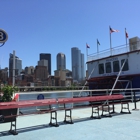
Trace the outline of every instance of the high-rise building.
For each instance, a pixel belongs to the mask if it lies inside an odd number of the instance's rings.
[[[25,74],[34,74],[34,67],[32,66],[28,66],[30,67],[25,67]]]
[[[4,69],[0,69],[0,82],[5,84],[8,80],[8,68],[7,67]]]
[[[57,56],[57,70],[65,70],[66,68],[66,59],[65,54],[61,53],[58,53]]]
[[[41,53],[40,56],[40,60],[48,60],[48,70],[50,76],[51,74],[51,54],[47,53]]]
[[[36,66],[35,69],[34,74],[35,72],[35,79],[38,80],[43,81],[47,79],[48,78],[48,74],[47,67],[45,66]]]
[[[85,74],[84,59],[84,54],[81,54],[81,49],[80,51],[77,47],[73,47],[72,49],[71,47],[71,51],[72,65],[72,74],[73,80],[77,80],[79,82],[83,80],[84,80]]]
[[[16,55],[15,58],[15,77],[16,75],[20,75],[20,74],[22,71],[22,60],[20,60]],[[9,77],[12,78],[13,76],[13,54],[10,53],[9,64]]]
[[[38,62],[38,66],[46,66],[48,71],[48,60],[43,59],[39,61]]]

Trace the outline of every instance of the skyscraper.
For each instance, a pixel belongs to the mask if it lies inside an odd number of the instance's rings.
[[[43,59],[39,61],[38,62],[38,66],[46,66],[48,71],[48,60]]]
[[[46,66],[36,66],[35,69],[34,74],[35,72],[35,79],[38,80],[44,81],[45,80],[48,78],[48,71]]]
[[[66,59],[65,54],[61,53],[58,53],[57,56],[57,70],[62,70],[66,69]]]
[[[20,60],[16,55],[15,57],[15,75],[20,75],[20,73],[22,70],[22,60]],[[10,53],[9,64],[9,77],[12,78],[13,76],[13,54]]]
[[[80,51],[77,47],[73,47],[72,49],[71,47],[71,51],[72,65],[72,73],[73,79],[78,81],[81,82],[79,81],[84,80],[85,75],[84,60],[84,54],[81,54],[81,49]]]
[[[30,67],[25,67],[25,74],[34,74],[34,69],[36,69],[32,66],[28,66]]]
[[[48,60],[48,70],[50,76],[51,74],[51,54],[47,53],[41,53],[40,56],[40,60]]]

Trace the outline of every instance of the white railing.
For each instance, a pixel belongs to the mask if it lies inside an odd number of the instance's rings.
[[[19,95],[19,99],[20,101],[27,100],[37,100],[37,96],[40,94],[43,94],[45,99],[49,99],[52,98],[50,99],[67,98],[80,97],[87,96],[85,97],[95,95],[95,96],[99,95],[97,96],[104,94],[109,95],[109,94],[112,90],[112,89],[97,89],[95,90],[77,90],[61,91],[56,91],[40,92],[20,92]],[[133,99],[133,92],[137,93],[136,94],[136,97],[140,98],[140,88],[131,88],[129,89],[113,89],[113,93],[114,92],[113,94],[118,93],[122,94],[123,96],[128,97],[132,99]],[[22,108],[18,111],[24,112],[33,111],[33,112],[37,109],[46,109],[46,106],[41,106],[43,107],[34,107],[26,108]],[[82,103],[73,103],[68,105],[71,107],[81,104],[84,105],[88,105],[89,103],[90,102],[86,102]],[[56,105],[52,106],[55,107],[59,107]],[[124,94],[126,93],[129,93],[129,95]],[[61,107],[61,105],[58,106]],[[133,100],[132,101],[133,103]]]
[[[105,58],[106,57],[115,55],[125,53],[130,51],[129,48],[128,44],[126,47],[126,45],[124,46],[123,44],[122,46],[118,46],[111,49],[109,49],[101,51],[98,53],[89,54],[88,56],[88,60],[87,61],[97,60],[98,59]]]

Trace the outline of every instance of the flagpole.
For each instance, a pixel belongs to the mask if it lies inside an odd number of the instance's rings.
[[[126,43],[126,48],[127,46],[127,40],[126,31],[126,27],[125,29],[125,33]]]
[[[110,27],[109,25],[109,29],[110,41],[110,47],[111,57],[112,55],[112,48],[111,35]]]
[[[88,63],[88,47],[87,46],[88,44],[86,42],[86,49],[87,61]],[[86,64],[85,63],[85,65],[86,65]],[[85,67],[86,69],[86,66]]]
[[[88,62],[88,53],[87,42],[86,44],[86,48],[87,60]]]
[[[97,56],[99,59],[99,54],[98,43],[98,38],[97,40]]]

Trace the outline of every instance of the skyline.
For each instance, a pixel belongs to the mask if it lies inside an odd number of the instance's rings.
[[[41,2],[36,0],[24,1],[13,0],[13,1],[6,0],[1,2],[1,10],[2,12],[1,17],[0,28],[6,31],[8,35],[8,39],[4,46],[0,47],[0,62],[1,68],[9,67],[9,54],[15,50],[17,55],[22,61],[23,69],[27,66],[36,66],[39,59],[39,53],[50,53],[52,56],[52,74],[54,74],[54,70],[56,70],[56,58],[57,54],[61,52],[66,55],[66,68],[71,70],[71,47],[78,47],[85,56],[85,63],[86,61],[86,42],[90,47],[88,50],[88,54],[97,53],[97,38],[100,43],[99,47],[99,51],[105,50],[110,48],[109,27],[115,30],[119,30],[119,33],[112,33],[112,47],[122,45],[126,43],[125,38],[125,27],[129,37],[130,38],[137,36],[140,37],[140,32],[138,32],[139,24],[140,20],[138,19],[140,11],[139,7],[140,1],[122,1],[120,0],[115,2],[110,0],[103,1],[101,0],[97,1],[89,0],[88,1],[82,0],[76,0],[67,1],[61,0],[57,1],[57,0],[52,1],[48,0],[41,0]]]

